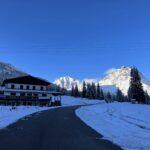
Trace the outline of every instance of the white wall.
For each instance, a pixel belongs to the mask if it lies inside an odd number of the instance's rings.
[[[16,93],[16,96],[20,96],[20,93]]]
[[[4,92],[5,97],[6,96],[10,96],[10,92]]]
[[[40,94],[39,92],[38,97],[39,99],[43,99],[48,98],[49,100],[51,96],[52,97],[53,96],[49,93],[46,93],[47,96],[42,96],[41,92]],[[6,96],[10,96],[11,94],[11,92],[16,93],[16,96],[20,96],[20,93],[19,92],[15,92],[15,90],[13,91],[7,91],[9,92],[5,91],[4,92],[5,97]],[[27,93],[24,94],[27,96]],[[33,92],[32,95],[34,94]]]
[[[35,90],[40,91],[41,89],[41,87],[43,87],[43,91],[48,89],[47,88],[46,86],[33,85],[19,84],[18,84],[9,83],[5,85],[6,90],[7,89],[11,89],[11,85],[14,85],[14,89],[11,90],[13,91],[5,91],[4,94],[6,96],[10,96],[11,94],[11,92],[15,92],[16,94],[16,96],[20,96],[20,93],[14,90],[20,90],[20,86],[23,85],[23,90],[27,90],[27,86],[29,86],[29,90],[33,90],[33,86],[35,86]],[[42,96],[42,93],[39,93],[38,96],[40,99],[48,98],[52,97],[52,95],[47,93],[46,92],[47,96]],[[27,92],[25,95],[27,96]],[[31,93],[34,94],[34,93],[35,92]]]
[[[15,89],[20,89],[20,85],[23,85],[23,89],[26,90],[27,88],[27,86],[29,86],[29,90],[33,90],[33,86],[35,86],[35,90],[41,90],[41,88],[42,86],[44,91],[45,90],[48,88],[45,86],[33,85],[21,84],[17,84],[9,83],[5,85],[6,88],[11,89],[11,85],[14,85],[15,87]]]

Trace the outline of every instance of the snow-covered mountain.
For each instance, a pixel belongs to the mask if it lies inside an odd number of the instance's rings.
[[[124,66],[118,69],[116,69],[114,68],[109,70],[105,73],[105,77],[101,79],[85,79],[81,81],[74,79],[70,77],[62,77],[56,80],[54,83],[58,85],[63,88],[67,88],[65,89],[70,90],[72,86],[77,84],[78,85],[80,90],[82,89],[82,84],[84,80],[87,83],[91,83],[93,82],[97,84],[99,83],[102,88],[106,91],[112,92],[114,93],[118,87],[126,96],[129,88],[131,76],[130,75],[131,71],[131,67],[124,67]],[[149,81],[140,73],[142,81],[143,86],[145,91],[147,91],[150,95],[150,81]]]
[[[103,79],[99,80],[99,84],[102,86],[108,85],[106,86],[112,86],[112,85],[118,88],[126,95],[127,95],[127,92],[129,88],[130,82],[130,80],[131,76],[130,78],[131,68],[129,67],[122,67],[118,69],[113,68],[115,69],[111,69],[106,72],[106,76]]]
[[[68,76],[64,77],[61,77],[58,79],[54,81],[54,85],[55,84],[61,87],[62,88],[66,88],[64,89],[71,90],[72,88],[72,86],[78,85],[80,88],[80,81],[75,79]]]
[[[7,63],[1,62],[0,63],[0,85],[3,81],[4,80],[10,78],[21,76],[27,75],[27,74],[17,69],[13,66]]]

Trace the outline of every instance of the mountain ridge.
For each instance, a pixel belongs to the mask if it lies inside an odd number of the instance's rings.
[[[113,94],[117,89],[118,88],[122,91],[124,95],[128,95],[127,94],[129,88],[131,76],[130,75],[131,71],[131,67],[127,67],[123,66],[122,67],[117,69],[115,68],[114,68],[107,70],[104,77],[100,79],[86,79],[80,80],[70,77],[67,78],[63,77],[59,78],[53,82],[55,83],[55,84],[63,88],[66,88],[67,90],[71,90],[71,87],[76,85],[77,84],[79,88],[80,92],[82,89],[82,85],[84,80],[87,83],[91,83],[93,82],[97,84],[99,83],[101,87],[105,89],[106,91],[106,87],[110,87],[114,87],[114,90],[111,89],[109,92],[111,92],[113,91]],[[141,80],[143,85],[144,90],[148,92],[149,96],[150,94],[150,81],[146,78],[144,76],[140,71]],[[63,79],[63,81],[62,81],[61,79]],[[63,84],[61,83],[63,82]],[[73,81],[75,82],[72,82]],[[116,90],[115,89],[116,87]]]
[[[15,77],[23,76],[28,75],[28,74],[18,69],[12,65],[8,63],[2,62],[0,60],[0,86],[4,80],[7,79]]]
[[[118,88],[125,94],[123,95],[127,95],[128,90],[130,83],[131,76],[130,75],[131,71],[131,67],[126,67],[122,66],[122,67],[117,69],[115,68],[110,69],[106,71],[105,75],[103,78],[99,78],[91,79],[88,78],[81,80],[76,79],[69,76],[61,77],[57,79],[53,82],[55,85],[59,86],[68,90],[72,90],[72,86],[78,85],[80,92],[82,89],[82,85],[84,81],[91,84],[93,81],[96,85],[97,84],[99,83],[101,87],[102,87],[104,91],[114,93],[117,91],[117,87]],[[18,69],[12,65],[8,63],[5,63],[0,61],[0,84],[2,84],[3,80],[15,77],[30,75]],[[140,72],[141,79],[144,90],[148,92],[149,96],[150,94],[150,81]]]

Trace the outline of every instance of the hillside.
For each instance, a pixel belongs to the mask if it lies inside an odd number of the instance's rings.
[[[10,78],[21,76],[27,75],[27,74],[19,70],[10,64],[2,62],[0,62],[0,85],[3,81],[4,80]]]

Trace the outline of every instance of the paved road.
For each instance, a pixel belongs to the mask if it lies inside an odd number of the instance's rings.
[[[101,136],[96,132],[89,127],[84,124],[80,119],[76,117],[74,111],[77,107],[70,107],[66,108],[59,108],[41,112],[42,113],[37,113],[32,115],[32,117],[27,117],[24,119],[20,120],[14,124],[11,125],[5,129],[0,131],[0,150],[117,150],[121,149],[117,146],[108,141],[100,139]]]

